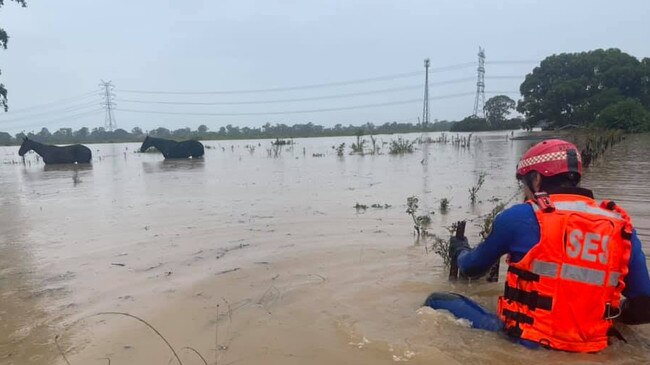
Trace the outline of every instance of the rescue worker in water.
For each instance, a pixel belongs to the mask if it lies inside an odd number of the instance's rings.
[[[620,335],[613,326],[615,320],[627,324],[650,323],[650,280],[642,247],[627,213],[612,201],[596,202],[591,191],[578,186],[582,172],[581,157],[575,145],[562,140],[552,139],[537,144],[528,150],[518,163],[516,176],[523,184],[527,202],[507,209],[496,218],[490,236],[475,248],[471,249],[466,239],[451,239],[451,254],[462,272],[470,277],[484,274],[503,254],[507,254],[508,267],[504,294],[498,298],[497,314],[503,322],[505,333],[528,347],[541,347],[574,352],[597,352],[607,347],[609,336]]]

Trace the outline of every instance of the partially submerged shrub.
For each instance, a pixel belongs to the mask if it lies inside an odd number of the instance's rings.
[[[337,155],[341,157],[344,156],[345,143],[341,143],[336,149]]]
[[[397,140],[392,140],[389,147],[389,154],[401,154],[412,153],[414,149],[413,148],[415,141],[410,141],[399,136]]]
[[[361,204],[357,202],[354,207],[355,209],[360,210],[364,210],[364,211],[368,209],[367,205],[363,204]]]
[[[365,139],[361,139],[361,135],[357,135],[357,141],[356,143],[352,143],[351,147],[352,153],[364,154],[364,147],[366,143],[366,141]]]
[[[448,198],[442,198],[440,202],[440,210],[442,213],[446,213],[448,210],[450,202]]]
[[[429,215],[416,215],[419,207],[418,204],[419,201],[417,197],[413,196],[407,198],[407,208],[406,213],[412,217],[414,224],[414,228],[418,236],[427,236],[428,232],[427,231],[431,223],[431,219]]]
[[[432,238],[431,247],[426,249],[429,250],[439,255],[443,260],[445,267],[449,267],[451,263],[451,258],[448,241],[441,238],[435,235],[428,235]]]
[[[477,196],[478,191],[480,190],[485,181],[486,172],[481,172],[479,175],[476,185],[470,188],[469,191],[470,200],[473,205],[476,202]]]
[[[492,230],[492,227],[495,219],[498,214],[505,209],[505,203],[498,203],[493,209],[490,213],[486,215],[482,222],[480,226],[481,230],[479,234],[484,241],[488,236]]]

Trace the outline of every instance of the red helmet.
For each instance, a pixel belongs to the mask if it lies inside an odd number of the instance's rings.
[[[530,148],[521,158],[517,166],[516,175],[518,179],[534,170],[544,176],[552,176],[568,172],[572,172],[582,175],[582,165],[581,156],[576,146],[569,142],[558,139],[550,139],[541,142]]]

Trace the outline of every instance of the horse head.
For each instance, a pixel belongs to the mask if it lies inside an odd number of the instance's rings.
[[[147,135],[141,146],[140,151],[140,152],[144,152],[152,146],[152,142],[151,138]]]
[[[19,156],[23,156],[29,151],[32,149],[31,142],[26,136],[25,138],[24,136],[23,141],[18,152]]]

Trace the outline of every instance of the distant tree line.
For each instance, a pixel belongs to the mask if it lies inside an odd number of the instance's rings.
[[[208,140],[286,138],[344,136],[451,131],[478,131],[512,129],[519,129],[523,121],[521,118],[506,118],[507,114],[514,108],[514,101],[506,96],[499,95],[492,98],[486,102],[486,118],[468,117],[460,121],[436,121],[430,124],[389,122],[379,125],[369,123],[359,126],[337,124],[331,128],[311,123],[288,125],[267,123],[261,127],[240,127],[229,124],[211,132],[206,125],[200,125],[195,131],[188,127],[172,130],[162,127],[156,128],[145,132],[139,127],[133,128],[130,132],[123,129],[108,131],[102,127],[90,129],[85,126],[75,131],[71,128],[61,128],[53,132],[44,127],[38,132],[21,132],[13,136],[5,132],[0,132],[0,145],[19,145],[24,137],[48,144],[95,143],[141,142],[147,135],[155,137],[178,140],[198,139]]]
[[[130,132],[123,129],[108,131],[102,127],[89,130],[86,126],[75,131],[71,128],[61,128],[53,133],[44,127],[38,132],[21,132],[13,136],[5,132],[0,132],[0,145],[19,145],[25,137],[44,143],[53,144],[96,143],[140,142],[148,135],[155,137],[179,140],[195,139],[210,140],[281,138],[317,137],[330,136],[346,136],[422,132],[449,131],[451,126],[454,122],[443,121],[438,121],[427,125],[408,123],[399,123],[395,122],[376,125],[369,123],[359,126],[337,124],[331,128],[311,123],[290,125],[282,124],[272,125],[268,123],[259,128],[234,126],[230,124],[215,131],[210,131],[206,125],[200,125],[195,131],[188,127],[172,130],[161,127],[144,132],[140,127],[133,128]]]

